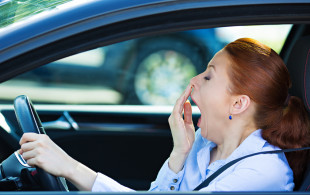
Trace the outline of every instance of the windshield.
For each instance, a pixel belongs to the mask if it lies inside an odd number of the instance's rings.
[[[12,24],[29,17],[45,11],[48,10],[54,9],[58,6],[73,0],[0,0],[0,28],[2,28]]]

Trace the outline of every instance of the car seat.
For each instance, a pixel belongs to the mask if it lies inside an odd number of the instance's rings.
[[[309,114],[310,112],[310,36],[305,36],[297,40],[290,53],[287,63],[287,67],[289,71],[292,82],[292,86],[289,92],[290,95],[300,97],[303,101]],[[301,191],[310,191],[310,161],[308,158],[308,163],[307,168],[305,171],[303,182],[299,188],[294,190]]]

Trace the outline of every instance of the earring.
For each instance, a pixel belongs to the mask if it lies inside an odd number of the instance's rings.
[[[232,120],[232,115],[229,115],[229,120]]]

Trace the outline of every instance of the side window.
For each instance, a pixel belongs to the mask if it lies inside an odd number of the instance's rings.
[[[27,94],[35,103],[52,104],[97,104],[120,105],[173,105],[192,77],[204,71],[208,62],[216,52],[223,48],[226,44],[240,37],[249,37],[254,38],[272,47],[276,52],[280,52],[292,25],[268,25],[264,26],[242,26],[195,30],[135,39],[98,48],[71,56],[46,65],[12,79],[0,85],[0,90],[7,92],[0,94],[0,102],[10,102],[18,95]]]

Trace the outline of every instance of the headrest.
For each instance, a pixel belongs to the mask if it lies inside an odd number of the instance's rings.
[[[290,75],[292,82],[292,86],[289,92],[290,94],[291,95],[300,97],[303,101],[308,112],[310,112],[310,36],[306,36],[301,38],[297,41],[293,47],[288,59],[287,66],[288,69],[290,73]]]

